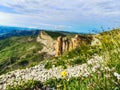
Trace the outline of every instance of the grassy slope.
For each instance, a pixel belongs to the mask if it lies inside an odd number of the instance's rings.
[[[36,38],[32,37],[25,36],[23,37],[14,37],[2,40],[0,40],[0,73],[2,73],[10,70],[11,69],[15,70],[13,69],[15,69],[24,67],[29,66],[35,63],[35,62],[39,62],[40,61],[44,58],[42,54],[39,54],[36,52],[42,49],[42,45],[41,44],[36,42]]]
[[[101,32],[100,38],[102,42],[102,45],[107,54],[105,55],[108,55],[108,62],[107,60],[106,65],[110,67],[111,68],[113,68],[114,67],[119,74],[120,72],[120,29],[115,29],[110,31],[102,33]]]

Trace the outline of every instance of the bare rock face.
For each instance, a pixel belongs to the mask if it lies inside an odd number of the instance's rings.
[[[52,37],[48,35],[45,31],[41,31],[39,35],[36,40],[36,41],[41,43],[43,45],[43,49],[37,53],[41,53],[45,52],[49,55],[55,56],[55,45],[56,41],[53,39],[52,38]]]
[[[77,38],[73,38],[71,39],[72,41],[72,45],[73,43],[72,49],[76,48],[78,46],[78,42]]]
[[[56,48],[56,56],[58,56],[62,55],[63,51],[63,41],[61,36],[60,35],[57,39]]]
[[[53,41],[52,37],[48,35],[45,31],[41,31],[40,36],[40,38],[46,40]]]
[[[82,41],[79,35],[77,35],[73,38],[71,38],[72,44],[72,49],[74,49],[78,47],[79,46],[81,46],[79,45],[83,42]]]
[[[69,41],[67,37],[63,38],[61,36],[57,38],[56,49],[56,56],[59,56],[68,51],[69,51]]]
[[[73,48],[73,45],[72,38],[69,43],[69,50],[70,52]]]
[[[102,45],[102,44],[99,39],[94,36],[92,42],[91,41],[91,46],[98,46]]]
[[[70,39],[70,40],[66,37],[64,38],[60,37],[62,36],[58,37],[56,47],[56,56],[59,56],[66,52],[70,51],[80,46],[81,45],[89,45],[90,43],[91,37],[88,37],[84,35],[77,35],[73,38]]]
[[[63,52],[69,51],[69,41],[67,37],[66,36],[63,40]]]
[[[92,37],[88,36],[80,35],[76,35],[75,37],[71,39],[73,45],[72,46],[73,50],[74,49],[80,46],[81,45],[90,45],[91,43]]]

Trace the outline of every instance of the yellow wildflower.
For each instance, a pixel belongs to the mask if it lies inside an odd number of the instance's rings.
[[[67,72],[65,70],[61,72],[61,76],[64,77],[68,76],[67,75]]]

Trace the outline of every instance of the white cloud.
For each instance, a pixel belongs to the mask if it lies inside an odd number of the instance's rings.
[[[45,26],[57,28],[69,28],[74,24],[83,24],[87,23],[87,24],[95,22],[100,23],[102,23],[102,19],[103,21],[104,19],[105,23],[109,23],[106,21],[110,21],[112,23],[114,22],[113,19],[118,20],[116,19],[120,19],[119,17],[120,15],[120,0],[1,0],[0,3],[1,6],[7,7],[19,14],[13,14],[15,13],[10,14],[3,12],[5,13],[0,14],[3,17],[0,17],[0,23],[7,23],[11,22],[13,24],[34,26],[38,26],[40,25],[44,27]],[[8,18],[5,18],[6,17]],[[3,21],[5,22],[2,22]]]
[[[33,27],[42,28],[55,29],[59,29],[57,30],[62,29],[71,28],[71,26],[69,26],[58,24],[54,24],[40,23],[39,17],[35,16],[37,17],[22,15],[16,14],[2,13],[0,11],[0,17],[1,15],[0,20],[1,21],[0,24],[3,25],[15,26],[26,27]]]
[[[115,0],[58,0],[60,1],[56,0],[28,0],[1,0],[0,6],[1,5],[6,6],[12,8],[17,12],[23,13],[38,14],[42,14],[46,13],[51,14],[61,14],[59,15],[70,13],[72,14],[77,13],[77,14],[81,12],[82,13],[86,13],[90,14],[90,13],[92,14],[103,13],[105,14],[109,12],[109,13],[112,12],[110,13],[116,12],[120,12],[119,9],[120,9],[119,5],[120,7],[120,2],[119,0],[113,1]],[[78,11],[80,12],[77,12]]]

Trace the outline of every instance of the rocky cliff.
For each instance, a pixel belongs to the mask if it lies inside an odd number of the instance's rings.
[[[39,50],[39,53],[45,52],[49,55],[55,56],[55,45],[56,41],[53,39],[51,39],[53,38],[46,33],[47,32],[41,31],[39,35],[38,36],[36,41],[42,43],[43,44],[43,48],[40,52]]]
[[[56,47],[56,56],[62,55],[64,53],[68,51],[72,51],[71,50],[76,48],[80,46],[81,45],[90,45],[93,37],[91,36],[87,36],[78,34],[74,37],[69,39],[66,37],[64,37],[64,38],[60,36],[57,38]]]
[[[101,44],[99,40],[99,38],[98,40],[95,36],[91,35],[93,36],[87,35],[77,34],[73,37],[72,38],[68,38],[66,35],[66,37],[60,36],[57,37],[57,40],[53,39],[49,34],[44,31],[41,31],[37,38],[37,42],[39,42],[43,44],[43,48],[40,52],[39,50],[39,53],[45,52],[49,55],[56,56],[56,57],[61,55],[66,52],[70,51],[80,46],[81,45],[99,45]]]

